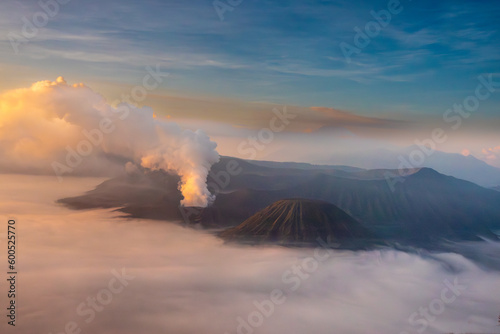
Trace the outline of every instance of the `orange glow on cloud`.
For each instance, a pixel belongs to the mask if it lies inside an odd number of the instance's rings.
[[[481,152],[483,156],[482,158],[487,162],[492,165],[499,167],[500,167],[500,146],[495,146],[497,147],[488,148],[484,148]]]
[[[183,205],[206,207],[213,198],[206,186],[206,181],[211,165],[219,160],[219,156],[215,149],[217,145],[202,131],[184,130],[176,124],[160,118],[149,107],[139,108],[124,103],[114,107],[107,103],[103,97],[81,83],[70,85],[60,76],[54,81],[39,81],[29,87],[8,91],[0,95],[0,172],[19,172],[37,174],[51,174],[59,177],[66,174],[87,175],[108,175],[125,170],[125,165],[120,165],[114,157],[121,157],[126,163],[150,169],[159,169],[176,173],[181,177],[180,189],[184,195]],[[106,132],[101,126],[103,119],[107,121]]]

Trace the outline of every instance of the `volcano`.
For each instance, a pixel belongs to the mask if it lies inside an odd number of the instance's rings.
[[[105,181],[94,189],[80,196],[64,198],[57,201],[71,209],[112,208],[130,218],[153,219],[164,221],[177,221],[193,226],[219,230],[236,226],[273,203],[286,198],[306,198],[313,201],[326,201],[345,211],[364,227],[376,233],[377,239],[427,248],[443,240],[465,241],[498,240],[494,231],[500,230],[500,192],[484,188],[470,182],[444,175],[426,167],[400,178],[398,170],[364,170],[343,166],[320,166],[292,163],[247,161],[231,157],[222,157],[220,162],[212,166],[209,182],[217,196],[213,205],[206,208],[178,208],[183,196],[178,189],[179,177],[163,171],[142,171],[113,178]],[[235,164],[242,169],[238,174],[228,176],[228,167]],[[226,175],[223,181],[219,175]]]
[[[318,239],[332,241],[341,245],[349,244],[351,246],[364,244],[366,240],[373,238],[372,233],[366,229],[350,215],[333,204],[324,201],[304,199],[287,199],[275,202],[252,216],[236,227],[228,229],[221,233],[220,237],[227,240],[250,243],[275,243],[285,245],[292,245],[318,243]]]

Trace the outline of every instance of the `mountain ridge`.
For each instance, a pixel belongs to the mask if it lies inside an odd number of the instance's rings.
[[[415,168],[431,168],[443,174],[472,182],[487,188],[500,185],[500,169],[490,165],[483,161],[471,155],[465,156],[458,153],[449,153],[436,150],[431,150],[429,154],[424,153],[422,149],[418,145],[414,145],[398,150],[383,149],[362,151],[346,153],[338,153],[327,159],[321,161],[321,163],[347,165],[370,170],[377,169],[397,169],[404,165],[410,165]],[[413,152],[420,152],[424,159],[421,165],[412,165],[409,155]],[[403,165],[401,159],[406,160]]]
[[[387,180],[384,176],[388,171],[345,172],[332,169],[318,170],[262,167],[234,158],[224,157],[212,169],[214,176],[223,172],[230,161],[241,163],[241,172],[231,177],[218,194],[212,206],[205,208],[179,208],[180,194],[177,188],[179,178],[164,172],[143,171],[140,175],[127,175],[106,181],[95,189],[80,196],[60,199],[59,203],[75,209],[100,208],[114,208],[128,217],[178,221],[183,221],[189,224],[200,224],[207,228],[224,228],[236,226],[267,206],[279,200],[287,198],[301,198],[326,201],[337,206],[369,229],[387,238],[416,242],[444,238],[463,240],[478,240],[478,234],[494,238],[490,230],[500,228],[500,192],[481,187],[473,183],[444,175],[430,169],[418,169],[411,175],[400,178],[397,171],[390,171],[396,178]],[[388,185],[392,180],[395,184],[394,190]]]

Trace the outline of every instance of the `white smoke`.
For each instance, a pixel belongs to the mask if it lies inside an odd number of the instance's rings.
[[[219,155],[216,150],[217,145],[201,130],[194,131],[182,129],[176,124],[156,117],[150,107],[139,108],[123,103],[113,107],[104,98],[83,84],[68,85],[61,76],[55,82],[43,81],[35,83],[29,88],[8,91],[0,95],[0,171],[42,174],[54,173],[61,180],[64,175],[113,175],[124,170],[127,163],[130,170],[130,164],[151,169],[160,169],[178,174],[181,179],[179,186],[184,198],[181,204],[185,206],[206,207],[213,199],[205,184],[211,166],[219,160]]]

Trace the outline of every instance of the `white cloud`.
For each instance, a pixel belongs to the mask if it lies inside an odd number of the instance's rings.
[[[47,81],[40,81],[27,88],[8,91],[0,96],[0,125],[2,129],[0,133],[0,171],[53,174],[59,177],[67,174],[94,175],[112,175],[123,169],[127,161],[153,169],[162,169],[176,173],[181,177],[180,189],[184,196],[184,204],[191,206],[205,206],[211,201],[211,196],[205,184],[208,173],[212,164],[218,161],[219,156],[215,149],[217,145],[202,131],[183,130],[177,124],[156,118],[151,107],[138,108],[122,103],[114,107],[107,103],[104,98],[83,84],[68,85],[61,76],[55,82]]]
[[[169,223],[113,218],[115,213],[101,210],[73,212],[53,204],[55,199],[78,194],[97,184],[100,180],[71,178],[66,184],[59,184],[48,177],[0,176],[0,211],[15,213],[23,234],[22,290],[23,296],[20,312],[19,330],[24,333],[60,333],[68,321],[76,321],[84,332],[95,333],[148,334],[171,333],[192,334],[196,333],[213,334],[236,333],[237,317],[247,318],[255,309],[254,301],[263,302],[273,289],[283,289],[288,299],[252,333],[315,333],[319,334],[416,333],[420,326],[410,324],[408,319],[415,311],[420,324],[424,322],[419,310],[440,299],[446,280],[468,286],[443,312],[430,321],[423,333],[497,332],[498,302],[500,295],[500,272],[482,268],[456,253],[408,254],[393,250],[361,252],[337,251],[304,279],[296,291],[290,290],[291,284],[282,282],[283,273],[315,254],[312,249],[293,249],[281,247],[239,247],[227,245],[210,233],[188,229]],[[96,312],[96,319],[89,324],[75,312],[78,305],[105,288],[111,277],[111,269],[122,269],[136,278],[100,312]],[[499,244],[486,244],[479,254],[484,257],[489,249],[492,263],[498,264]],[[477,249],[476,244],[470,243],[471,249]]]

